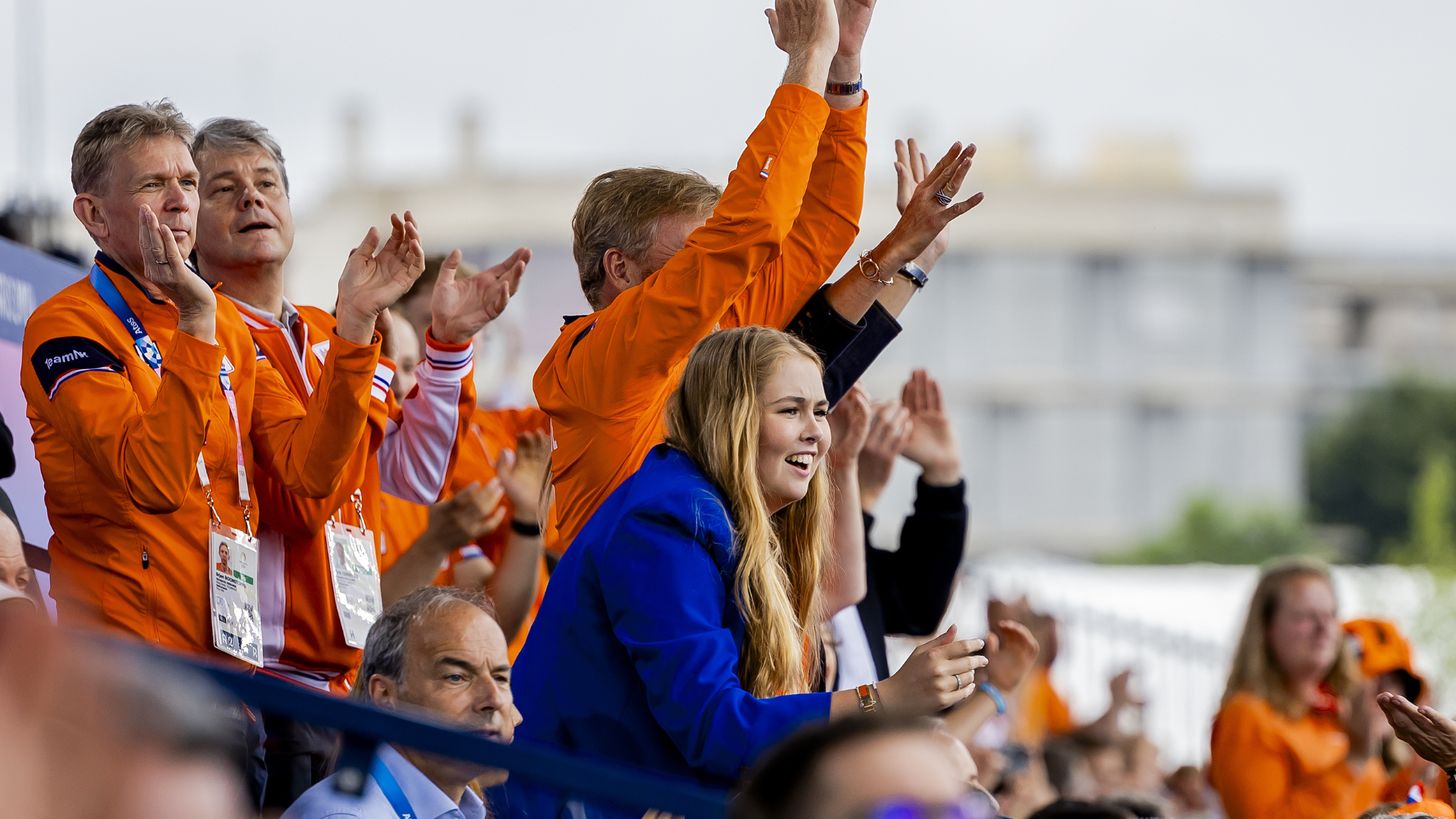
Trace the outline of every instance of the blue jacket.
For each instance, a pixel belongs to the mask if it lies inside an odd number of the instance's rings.
[[[541,607],[512,673],[515,701],[524,718],[516,736],[714,786],[730,786],[764,751],[803,724],[828,719],[830,694],[812,693],[757,699],[743,688],[736,671],[746,630],[734,599],[733,578],[737,560],[731,520],[723,496],[686,454],[661,444],[648,453],[642,466],[603,503],[567,551],[551,578]]]

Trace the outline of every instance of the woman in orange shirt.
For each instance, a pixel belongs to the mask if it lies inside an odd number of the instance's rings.
[[[1379,708],[1375,708],[1371,691],[1356,669],[1342,637],[1333,585],[1326,567],[1311,561],[1291,561],[1266,568],[1256,586],[1213,732],[1210,778],[1230,819],[1310,819],[1357,815],[1376,801],[1385,775],[1377,757]]]

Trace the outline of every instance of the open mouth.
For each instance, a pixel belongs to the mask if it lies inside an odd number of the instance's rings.
[[[786,463],[805,474],[809,473],[813,464],[813,455],[806,453],[796,453],[785,458]]]
[[[259,221],[250,223],[241,228],[239,232],[244,234],[262,230],[270,230],[274,227],[264,222]]]

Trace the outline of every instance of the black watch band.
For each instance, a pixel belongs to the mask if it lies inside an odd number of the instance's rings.
[[[524,537],[533,538],[542,536],[542,528],[539,523],[525,522],[513,518],[510,522],[510,527],[513,532]]]
[[[928,273],[912,260],[898,269],[897,273],[906,277],[918,288],[923,288],[928,282]]]

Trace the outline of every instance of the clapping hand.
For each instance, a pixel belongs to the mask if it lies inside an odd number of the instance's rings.
[[[897,204],[901,212],[900,220],[871,255],[883,269],[895,269],[912,260],[920,259],[922,267],[932,266],[946,247],[945,231],[950,223],[982,202],[985,194],[979,192],[960,202],[954,201],[971,167],[976,150],[973,144],[963,148],[960,142],[955,142],[934,167],[925,171],[927,160],[922,156],[912,157],[910,145],[901,146],[897,140],[896,172],[899,185]]]
[[[1035,664],[1040,648],[1035,638],[1025,626],[1013,620],[1000,620],[986,640],[986,655],[988,659],[986,675],[990,682],[1003,692],[1008,694],[1016,689]]]
[[[832,445],[828,454],[831,465],[837,470],[856,466],[869,434],[873,411],[868,394],[856,383],[829,414]]]
[[[886,401],[875,406],[869,431],[859,457],[859,482],[862,508],[867,512],[871,510],[890,479],[895,461],[905,447],[913,431],[913,425],[909,410],[896,401]]]
[[[523,246],[499,263],[470,277],[456,278],[462,255],[459,250],[453,250],[441,265],[431,300],[432,321],[430,331],[436,340],[450,344],[460,344],[469,340],[488,323],[501,315],[518,288],[523,273],[531,258],[531,251]]]
[[[1428,706],[1417,706],[1406,698],[1389,692],[1378,694],[1376,700],[1397,737],[1408,744],[1423,758],[1448,771],[1456,768],[1456,723]]]
[[[338,332],[341,337],[356,344],[366,344],[372,338],[376,321],[383,310],[399,300],[424,270],[424,255],[415,221],[411,213],[407,211],[403,219],[391,213],[391,235],[380,248],[378,230],[371,226],[360,245],[352,251],[340,278],[337,308]]]

